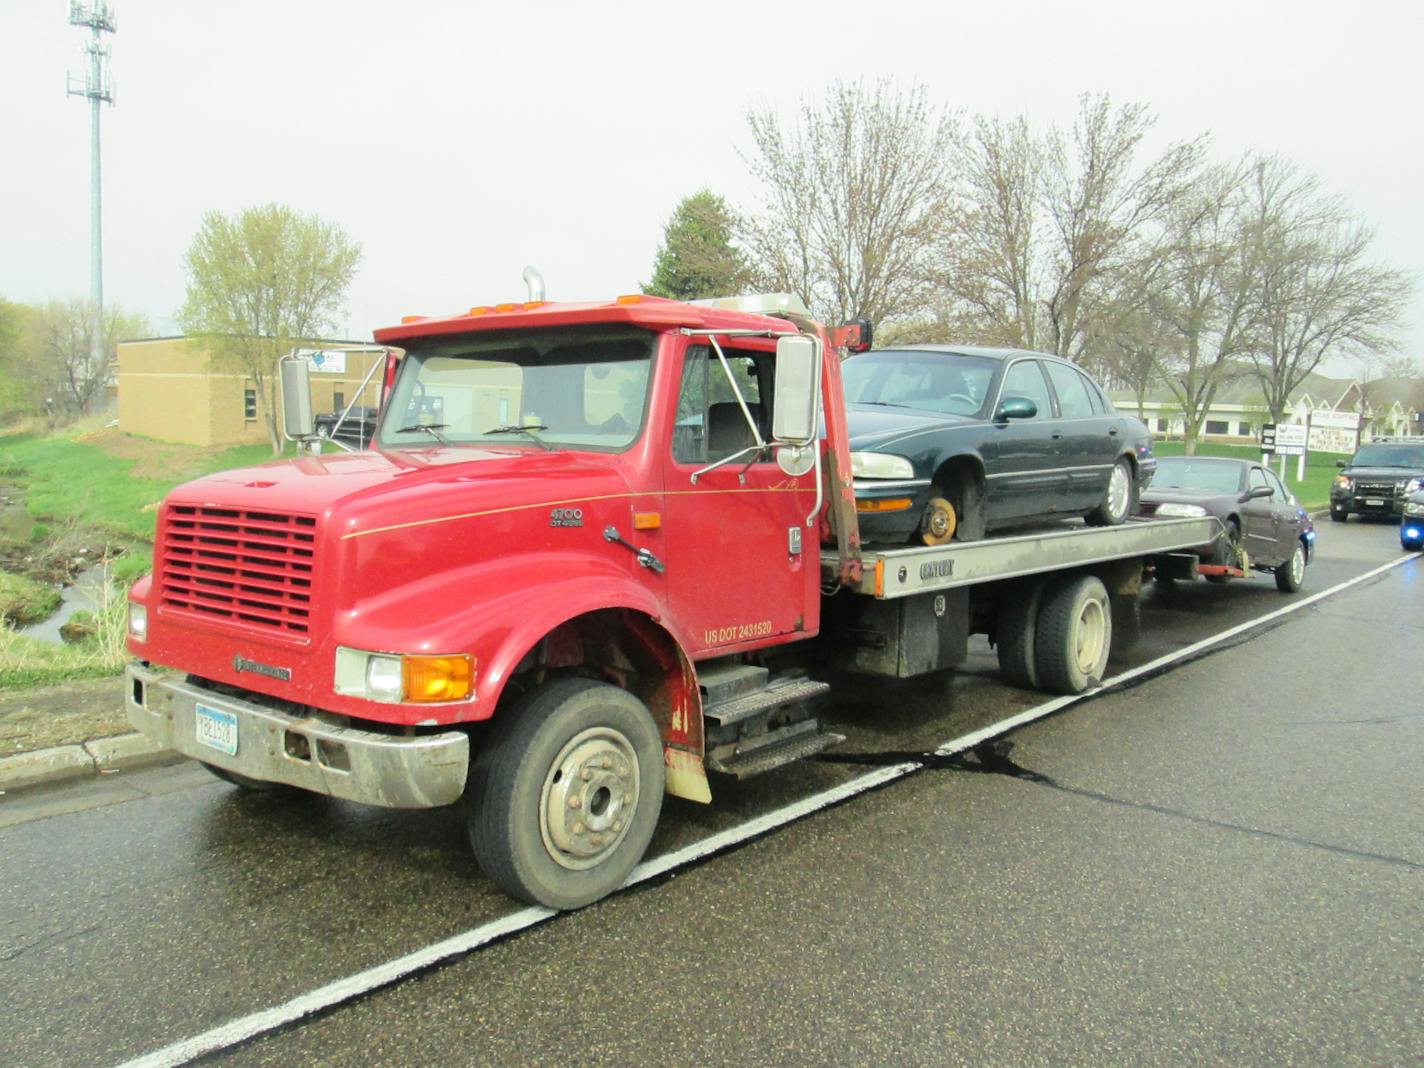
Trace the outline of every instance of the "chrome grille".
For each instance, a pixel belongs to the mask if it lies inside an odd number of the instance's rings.
[[[212,616],[294,635],[307,634],[310,624],[316,521],[315,516],[204,506],[173,505],[169,507],[160,568],[160,598],[166,608]]]

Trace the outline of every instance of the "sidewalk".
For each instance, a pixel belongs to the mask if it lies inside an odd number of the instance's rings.
[[[53,687],[0,693],[0,792],[179,759],[176,755],[160,749],[131,729],[123,710],[124,678],[117,677],[73,682]]]

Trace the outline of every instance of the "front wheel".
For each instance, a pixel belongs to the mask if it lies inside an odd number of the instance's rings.
[[[204,761],[200,761],[203,767],[218,778],[249,792],[269,792],[280,788],[282,784],[268,781],[255,779]]]
[[[1302,585],[1306,566],[1306,551],[1303,545],[1297,541],[1291,556],[1288,561],[1275,569],[1274,573],[1277,589],[1284,593],[1293,593],[1299,591]]]
[[[527,693],[501,715],[473,761],[467,795],[469,834],[479,866],[504,891],[517,899],[557,909],[576,909],[601,899],[623,883],[648,847],[660,812],[664,788],[663,746],[655,723],[642,701],[618,687],[585,679],[569,678],[552,681]]]
[[[1342,508],[1338,508],[1332,505],[1329,511],[1330,519],[1335,522],[1343,522],[1347,521],[1349,515],[1348,511]]]
[[[1122,524],[1132,512],[1135,504],[1136,486],[1132,464],[1126,457],[1122,457],[1114,464],[1102,502],[1085,517],[1090,526],[1110,526]]]
[[[1239,527],[1234,519],[1227,519],[1224,524],[1222,532],[1219,536],[1213,550],[1211,562],[1216,565],[1241,568],[1241,543]],[[1217,584],[1225,584],[1230,581],[1231,575],[1207,575],[1206,581]]]

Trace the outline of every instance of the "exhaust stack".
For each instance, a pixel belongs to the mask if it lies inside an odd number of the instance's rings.
[[[529,302],[539,302],[545,300],[545,285],[541,273],[533,266],[526,266],[523,271],[522,276],[527,288]]]

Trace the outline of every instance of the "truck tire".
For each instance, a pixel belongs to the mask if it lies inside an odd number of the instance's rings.
[[[1347,522],[1349,514],[1347,510],[1342,508],[1338,508],[1332,504],[1329,511],[1330,519],[1335,522]]]
[[[1079,694],[1101,682],[1111,648],[1112,614],[1108,593],[1102,581],[1091,575],[1068,575],[1050,583],[1044,590],[1034,642],[1037,676],[1040,689],[1062,694]]]
[[[557,909],[576,909],[598,900],[621,886],[647,848],[660,813],[664,788],[663,752],[659,730],[645,706],[635,696],[613,685],[580,678],[563,678],[536,687],[500,714],[473,760],[466,795],[469,835],[479,867],[503,890],[516,899]]]
[[[255,779],[200,760],[203,767],[219,779],[239,787],[245,791],[258,792],[269,792],[284,786],[284,784]]]
[[[1095,509],[1085,517],[1089,526],[1109,526],[1120,525],[1135,511],[1137,489],[1135,475],[1131,460],[1121,456],[1114,465],[1102,500]]]
[[[1038,679],[1035,657],[1035,637],[1043,585],[1041,580],[1031,579],[1018,586],[999,613],[996,629],[997,653],[1002,677],[1013,685],[1026,689],[1038,689]]]
[[[1285,563],[1274,569],[1274,576],[1278,590],[1284,593],[1293,593],[1299,591],[1302,586],[1306,567],[1306,551],[1303,543],[1297,542],[1291,556]]]

